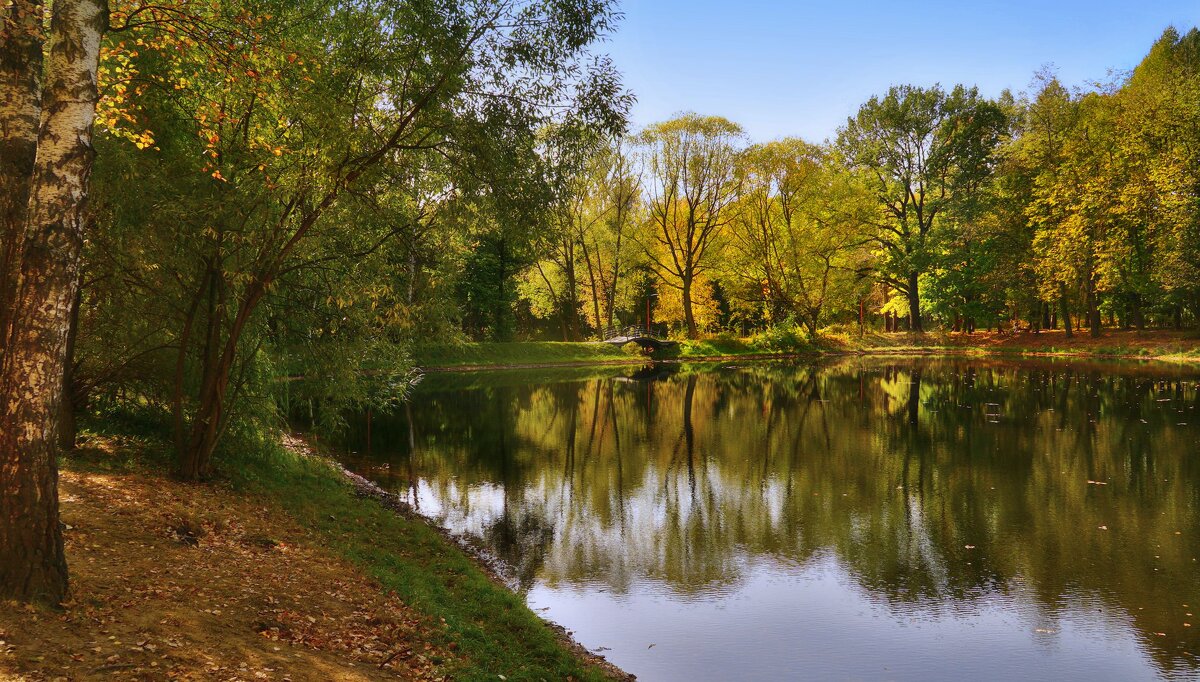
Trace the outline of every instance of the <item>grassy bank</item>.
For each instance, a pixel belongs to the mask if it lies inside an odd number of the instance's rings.
[[[640,363],[648,359],[631,348],[622,348],[611,344],[594,342],[533,342],[469,343],[418,346],[412,353],[416,365],[426,370],[557,365],[582,365]],[[654,355],[658,359],[699,359],[741,356],[770,356],[818,353],[819,347],[789,333],[780,335],[761,334],[750,338],[738,338],[725,335],[693,341],[683,341]]]
[[[823,339],[823,345],[831,351],[870,353],[923,352],[946,352],[997,355],[1148,359],[1181,362],[1200,362],[1200,334],[1194,331],[1171,331],[1157,330],[1145,331],[1106,329],[1099,337],[1092,337],[1085,331],[1069,337],[1061,330],[1012,333],[978,332],[972,334],[939,332],[913,335],[904,333],[855,335],[829,335]]]
[[[88,444],[63,461],[62,494],[68,560],[72,569],[72,598],[61,611],[0,609],[0,679],[272,679],[313,680],[440,679],[475,680],[603,680],[614,674],[573,651],[568,642],[441,533],[420,519],[403,516],[356,492],[331,463],[270,442],[247,446],[222,458],[222,479],[206,485],[186,485],[169,477],[167,448],[156,438],[108,433],[88,436]]]
[[[417,346],[412,353],[417,366],[427,369],[464,368],[490,366],[517,366],[535,364],[586,364],[636,362],[638,358],[626,353],[619,347],[604,343],[528,342],[510,342],[506,343],[465,343]]]
[[[1083,331],[1068,339],[1060,329],[1037,334],[977,332],[973,334],[938,332],[918,334],[898,333],[824,333],[812,342],[795,335],[760,335],[748,338],[724,336],[680,342],[651,356],[661,360],[696,360],[734,358],[811,356],[837,354],[870,354],[943,353],[993,355],[1149,359],[1188,363],[1200,361],[1200,335],[1195,332],[1108,330],[1097,339]],[[478,343],[423,347],[415,353],[416,364],[426,369],[462,369],[530,366],[607,364],[643,362],[646,358],[607,344],[550,342],[514,342],[510,343]]]
[[[421,518],[407,518],[383,507],[379,502],[357,496],[339,473],[327,461],[300,456],[296,452],[280,448],[257,471],[263,475],[242,477],[243,487],[248,493],[273,499],[302,525],[319,533],[331,550],[355,564],[416,611],[444,624],[445,645],[458,652],[461,660],[449,666],[447,672],[452,679],[497,679],[500,674],[511,680],[599,680],[609,678],[602,669],[581,661],[546,623],[534,614],[520,598],[488,575],[470,558]]]

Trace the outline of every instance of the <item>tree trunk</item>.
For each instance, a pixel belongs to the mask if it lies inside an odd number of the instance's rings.
[[[918,277],[918,273],[914,271],[909,273],[908,280],[908,289],[907,294],[909,306],[909,311],[910,331],[916,333],[923,332],[923,326],[920,308],[920,302]]]
[[[692,307],[692,289],[693,279],[689,276],[685,276],[682,281],[682,299],[686,326],[688,338],[694,340],[699,338],[698,329],[695,320]]]
[[[922,373],[920,369],[916,369],[911,375],[909,385],[909,391],[907,403],[908,424],[915,426],[919,424],[920,389],[922,377]]]
[[[96,85],[100,40],[108,17],[102,0],[59,0],[53,7],[37,156],[33,171],[17,290],[13,294],[7,347],[0,365],[0,512],[0,598],[58,603],[66,596],[68,587],[57,491],[57,429],[71,308],[78,286],[79,261],[83,242],[83,213],[93,156],[91,134],[98,94]]]
[[[71,305],[69,328],[67,336],[64,363],[62,396],[59,411],[58,438],[60,450],[65,451],[74,450],[76,443],[77,435],[75,375],[74,355],[79,323],[79,311],[81,303],[81,292],[77,291]]]
[[[1061,315],[1066,338],[1073,338],[1073,327],[1070,312],[1069,303],[1065,284],[1059,283],[1059,297],[1061,309]]]
[[[40,0],[18,0],[6,11],[10,18],[0,22],[0,357],[4,354],[9,335],[8,330],[20,267],[21,246],[25,230],[31,180],[36,156],[38,131],[41,105],[39,99],[42,68],[41,4]]]
[[[580,317],[578,294],[578,286],[572,253],[564,270],[566,281],[566,290],[563,296],[562,306],[567,336],[566,341],[577,341],[581,340]]]
[[[1096,338],[1101,335],[1101,327],[1102,323],[1100,311],[1098,307],[1097,293],[1095,289],[1095,283],[1090,277],[1087,281],[1086,292],[1086,301],[1089,332],[1091,337]]]
[[[1132,322],[1138,331],[1144,331],[1145,327],[1145,316],[1142,302],[1142,298],[1140,294],[1134,294],[1132,298],[1131,305]]]

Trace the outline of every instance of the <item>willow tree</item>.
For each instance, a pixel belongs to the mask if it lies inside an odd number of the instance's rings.
[[[97,74],[101,38],[107,24],[107,8],[104,0],[58,0],[52,4],[48,40],[42,36],[42,3],[31,0],[10,2],[0,24],[0,128],[2,132],[4,217],[4,350],[0,365],[0,598],[57,602],[66,596],[68,584],[58,507],[56,458],[58,445],[56,434],[71,311],[78,286],[79,261],[84,238],[82,219],[93,155],[91,137],[98,95]]]
[[[650,235],[643,241],[647,255],[660,280],[680,292],[683,317],[689,339],[698,338],[699,332],[693,307],[698,279],[712,268],[718,244],[732,216],[729,209],[737,197],[736,161],[742,145],[743,131],[738,125],[724,118],[685,114],[675,119],[649,126],[639,136],[646,160],[647,199]]]
[[[640,177],[635,169],[636,159],[628,152],[624,136],[618,136],[596,142],[578,167],[564,167],[571,175],[558,182],[550,227],[539,235],[536,246],[540,257],[526,275],[523,290],[534,315],[558,319],[563,340],[578,340],[583,337],[582,325],[585,320],[598,332],[612,326],[619,296],[635,254],[631,244],[633,228],[639,219]]]

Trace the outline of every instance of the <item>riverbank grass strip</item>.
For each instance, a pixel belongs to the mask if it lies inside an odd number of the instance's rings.
[[[527,607],[523,599],[484,573],[475,562],[421,518],[405,518],[372,499],[356,496],[352,487],[337,468],[329,462],[274,445],[265,456],[239,465],[234,479],[244,491],[274,500],[303,526],[319,533],[329,549],[350,560],[416,611],[445,624],[445,645],[462,659],[447,671],[454,680],[496,680],[500,674],[509,680],[598,680],[611,679],[604,671],[579,659],[559,638],[558,634]]]
[[[618,346],[611,344],[595,342],[503,342],[499,343],[468,343],[420,346],[413,350],[414,364],[423,368],[442,368],[488,366],[517,366],[533,364],[610,362],[627,362],[636,360]]]

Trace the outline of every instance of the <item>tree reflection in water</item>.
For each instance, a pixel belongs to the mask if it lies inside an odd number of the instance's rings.
[[[517,570],[522,586],[586,586],[628,596],[650,584],[683,600],[701,600],[737,587],[751,564],[765,560],[799,567],[834,559],[858,586],[899,614],[911,608],[957,608],[1005,594],[1032,601],[1040,621],[1051,622],[1080,595],[1089,595],[1129,620],[1160,672],[1194,671],[1200,624],[1190,629],[1182,604],[1200,605],[1197,547],[1200,500],[1200,395],[1194,375],[1163,367],[962,359],[854,360],[819,366],[758,364],[737,368],[677,368],[573,380],[550,380],[538,373],[433,378],[417,392],[406,413],[373,419],[371,457],[346,456],[350,466],[402,492],[449,527],[476,535]],[[347,450],[365,452],[364,432],[348,435]]]

